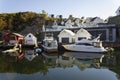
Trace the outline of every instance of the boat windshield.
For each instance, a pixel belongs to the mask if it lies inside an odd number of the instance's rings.
[[[92,44],[86,43],[76,43],[76,45],[81,45],[92,46]]]

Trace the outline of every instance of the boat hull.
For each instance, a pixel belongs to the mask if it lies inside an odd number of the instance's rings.
[[[106,52],[106,49],[103,47],[98,47],[90,46],[86,46],[82,45],[84,46],[74,45],[61,45],[68,51],[73,51],[78,52],[82,52],[95,53],[101,53]]]
[[[48,53],[53,53],[58,52],[58,48],[56,47],[50,47],[42,46],[44,51]]]

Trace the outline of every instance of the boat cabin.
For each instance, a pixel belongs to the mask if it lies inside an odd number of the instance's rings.
[[[49,47],[53,47],[57,46],[57,40],[52,40],[48,39],[50,40],[43,40],[42,43],[44,46]]]

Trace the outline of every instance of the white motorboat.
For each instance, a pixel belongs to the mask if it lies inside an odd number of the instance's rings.
[[[58,51],[58,47],[57,40],[56,41],[53,37],[49,36],[51,37],[45,37],[42,43],[42,46],[44,51],[49,53],[50,51],[50,53],[53,52],[57,52]]]
[[[87,52],[99,52],[100,53],[108,51],[102,46],[102,41],[100,41],[100,34],[98,37],[90,40],[88,39],[82,39],[78,42],[73,44],[68,44],[62,45],[66,50],[70,51],[74,51]]]

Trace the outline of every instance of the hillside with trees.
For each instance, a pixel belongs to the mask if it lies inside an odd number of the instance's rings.
[[[52,24],[55,20],[54,15],[51,16],[53,17],[48,16],[48,15],[43,9],[42,13],[39,14],[34,12],[25,12],[11,13],[6,13],[0,14],[0,31],[4,30],[8,30],[16,32],[20,32],[26,28],[26,27],[30,27],[37,26],[39,28],[41,28],[43,24],[46,26],[51,25],[52,25]]]

